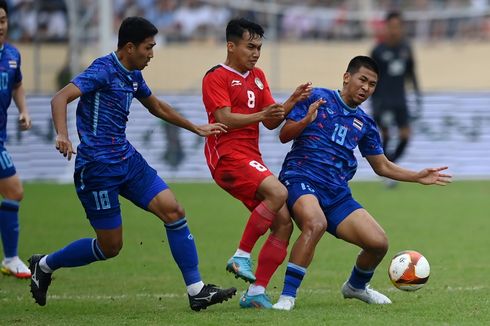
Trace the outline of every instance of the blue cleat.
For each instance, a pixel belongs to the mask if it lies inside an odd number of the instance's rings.
[[[241,296],[239,304],[241,308],[255,308],[270,309],[272,308],[272,304],[270,299],[265,293],[257,295],[248,295],[248,291],[247,291]]]
[[[227,263],[226,270],[234,274],[236,278],[241,278],[247,282],[254,283],[256,280],[256,278],[252,271],[252,263],[250,258],[240,257],[234,256],[229,259]]]

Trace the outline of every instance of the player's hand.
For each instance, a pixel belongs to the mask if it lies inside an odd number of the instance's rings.
[[[308,124],[312,122],[316,119],[318,111],[318,108],[326,102],[323,98],[321,98],[311,104],[310,105],[308,109],[307,115],[306,115],[305,119],[308,119]]]
[[[21,129],[23,131],[27,130],[31,128],[32,124],[30,116],[26,111],[25,113],[23,113],[19,114],[19,118],[18,122]]]
[[[217,134],[226,133],[227,131],[227,126],[221,123],[215,123],[213,124],[209,124],[198,126],[197,125],[196,131],[199,136],[205,137],[210,135]]]
[[[69,160],[71,160],[72,155],[77,153],[73,150],[73,146],[71,142],[68,138],[67,136],[59,135],[57,135],[56,140],[56,148],[61,154]]]
[[[285,113],[284,108],[282,104],[275,103],[263,109],[262,114],[263,112],[263,119],[261,120],[276,119],[284,119]]]
[[[311,82],[307,82],[307,83],[302,84],[297,87],[291,96],[291,101],[296,102],[302,101],[306,99],[310,96],[312,88],[312,84]]]
[[[446,167],[428,168],[423,170],[418,173],[417,181],[422,184],[427,185],[433,185],[433,184],[442,186],[446,185],[452,181],[452,176],[448,174],[442,173],[440,172],[448,169],[447,165]]]

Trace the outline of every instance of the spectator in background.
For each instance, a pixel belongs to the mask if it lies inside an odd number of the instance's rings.
[[[379,81],[375,92],[372,97],[373,116],[381,131],[383,142],[383,148],[388,159],[393,162],[397,162],[404,153],[411,136],[410,119],[410,114],[408,109],[405,82],[410,79],[416,94],[417,104],[418,109],[420,109],[421,101],[421,96],[415,72],[415,63],[411,47],[404,37],[403,24],[402,18],[400,12],[389,12],[386,17],[386,28],[384,38],[372,51],[371,56],[379,66]],[[393,118],[398,130],[398,142],[394,150],[388,152],[388,146],[391,139],[390,129]]]

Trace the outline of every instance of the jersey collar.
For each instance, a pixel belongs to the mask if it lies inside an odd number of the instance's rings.
[[[245,79],[250,73],[250,71],[247,71],[247,72],[243,74],[232,68],[224,64],[220,64],[222,67],[226,69],[239,75],[243,78]]]
[[[117,56],[116,52],[115,51],[111,53],[112,56],[115,61],[122,70],[127,73],[131,73],[132,71],[129,70],[125,67],[124,66],[120,61]]]
[[[343,112],[346,114],[356,113],[358,107],[353,108],[348,106],[344,101],[341,96],[340,94],[340,90],[337,90],[335,93],[335,95],[339,102],[342,104]]]

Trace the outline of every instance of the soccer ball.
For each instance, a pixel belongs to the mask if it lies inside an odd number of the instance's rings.
[[[398,253],[393,257],[388,270],[389,277],[394,286],[401,290],[408,291],[414,291],[419,289],[424,286],[428,279],[430,274],[430,266],[427,260],[423,255],[416,251],[411,250],[407,250]]]

